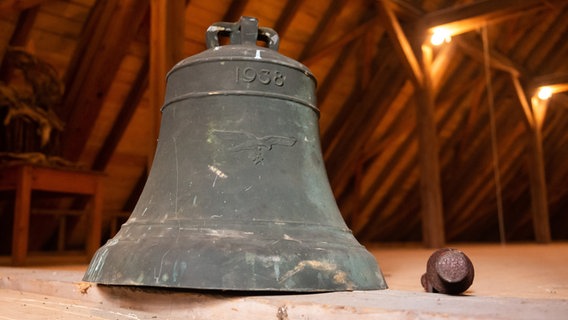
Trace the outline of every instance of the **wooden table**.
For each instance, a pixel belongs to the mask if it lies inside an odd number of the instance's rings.
[[[15,190],[14,218],[12,244],[12,265],[24,265],[28,254],[28,247],[32,192],[34,190],[84,195],[88,196],[89,200],[85,210],[87,215],[88,227],[86,238],[86,253],[88,257],[92,256],[100,245],[101,237],[102,209],[102,174],[86,171],[49,167],[30,164],[0,166],[0,191]]]

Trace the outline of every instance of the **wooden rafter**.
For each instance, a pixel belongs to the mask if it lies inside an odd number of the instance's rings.
[[[234,22],[238,20],[242,15],[249,1],[250,0],[233,0],[230,5],[225,14],[222,20],[222,21],[229,22]]]
[[[432,80],[432,66],[433,56],[431,47],[423,45],[422,50],[421,61],[419,61],[396,16],[387,0],[378,1],[379,12],[384,22],[384,26],[391,39],[397,53],[410,78],[416,87],[417,106],[417,122],[419,145],[420,172],[421,176],[420,181],[422,229],[422,233],[424,244],[429,247],[439,247],[444,245],[445,241],[440,179],[436,125],[434,118],[434,94]]]
[[[0,44],[0,80],[5,80],[4,77],[8,75],[4,71],[3,59],[6,51],[6,46],[3,46],[6,44],[13,47],[22,47],[26,44],[32,27],[35,21],[37,14],[37,7],[32,7],[34,8],[24,10],[19,14],[15,28],[8,42]]]
[[[337,78],[339,76],[343,66],[345,65],[345,61],[349,55],[351,51],[352,47],[348,46],[344,46],[341,52],[331,68],[326,76],[318,87],[317,90],[317,100],[320,104],[325,100]]]
[[[549,1],[535,0],[526,0],[522,1],[514,0],[502,0],[498,1],[488,0],[482,0],[460,6],[434,11],[423,16],[419,21],[419,25],[425,30],[436,27],[442,27],[451,31],[452,35],[460,34],[477,29],[484,25],[499,22],[526,14],[534,10],[546,8],[549,3],[560,3],[564,0]]]
[[[339,49],[345,46],[364,35],[378,20],[377,18],[372,18],[362,24],[354,29],[349,31],[345,34],[337,38],[337,40],[330,43],[316,52],[300,60],[304,64],[308,66],[317,61],[326,55],[334,53]]]
[[[416,145],[415,132],[409,131],[405,136],[398,138],[402,141],[396,144],[396,148],[385,163],[383,167],[375,173],[366,171],[365,175],[372,175],[373,181],[361,197],[360,202],[365,204],[364,208],[357,214],[357,218],[352,227],[353,231],[357,234],[364,230],[366,225],[371,223],[372,216],[383,203],[392,200],[386,196],[389,185],[394,185],[403,175],[402,173],[408,172],[409,168],[416,166],[416,162],[411,159],[414,159],[409,153],[416,150]],[[400,166],[398,170],[393,169],[398,166]],[[414,148],[410,147],[414,142]]]
[[[568,73],[552,73],[554,74],[543,75],[532,78],[529,84],[529,91],[535,92],[538,88],[543,86],[550,87],[553,93],[564,92],[568,91]]]
[[[323,38],[322,36],[329,27],[333,22],[334,17],[339,13],[348,1],[346,0],[333,0],[329,6],[325,13],[320,19],[318,24],[304,48],[299,56],[298,60],[304,61],[320,46],[320,42]]]
[[[274,28],[281,38],[283,38],[293,19],[300,7],[303,1],[299,0],[288,0],[278,19],[274,25]]]
[[[14,31],[10,40],[10,46],[25,46],[29,37],[30,32],[36,18],[38,10],[38,7],[33,7],[28,9],[23,10],[20,14]]]
[[[0,2],[0,16],[9,16],[20,13],[31,8],[37,7],[48,0],[4,0]]]
[[[445,238],[443,214],[442,195],[440,180],[440,176],[438,142],[436,126],[436,122],[434,116],[434,94],[432,89],[431,68],[433,58],[431,48],[427,46],[423,46],[422,51],[422,59],[423,73],[422,86],[417,92],[417,102],[416,106],[417,114],[417,122],[419,146],[420,180],[422,231],[423,240],[425,245],[432,248],[444,246],[445,242]]]
[[[104,100],[122,60],[128,49],[128,45],[135,34],[148,8],[148,1],[131,0],[129,1],[121,1],[121,6],[116,3],[110,4],[108,10],[104,10],[103,18],[99,22],[102,26],[95,22],[90,25],[91,29],[87,31],[91,39],[96,41],[90,42],[89,46],[81,49],[85,52],[77,52],[80,58],[76,60],[76,67],[67,83],[67,92],[64,99],[62,112],[65,116],[66,126],[63,144],[63,156],[70,160],[78,160],[84,148],[103,104]]]
[[[418,61],[410,43],[407,38],[395,14],[389,5],[388,0],[380,0],[378,2],[379,12],[386,30],[390,37],[403,65],[407,71],[408,75],[415,84],[418,87],[422,86],[423,80],[423,75],[419,61]]]
[[[495,69],[507,72],[516,77],[527,74],[527,71],[503,54],[494,49],[490,49],[490,66]],[[484,63],[483,45],[480,41],[470,38],[459,37],[451,41],[456,43],[464,53],[468,55],[482,64]]]
[[[424,15],[424,11],[407,0],[389,0],[388,3],[392,8],[392,9],[396,14],[399,18],[413,20]]]
[[[403,74],[396,72],[387,75],[379,69],[373,74],[373,78],[365,91],[363,92],[354,91],[353,95],[354,99],[348,99],[336,118],[344,124],[335,131],[335,138],[336,142],[332,148],[326,152],[327,166],[330,173],[330,180],[334,190],[341,190],[345,186],[352,175],[354,169],[360,152],[372,133],[377,124],[388,110],[388,107],[397,96],[400,88],[404,83],[405,78]],[[391,86],[397,88],[397,90],[387,90],[387,94],[381,90],[386,86]],[[350,112],[353,110],[357,110],[357,112]],[[324,134],[324,142],[326,137]]]
[[[140,69],[132,86],[109,133],[105,139],[102,147],[99,151],[92,165],[92,169],[96,171],[104,171],[116,149],[133,116],[148,85],[148,71],[149,67],[147,58]]]

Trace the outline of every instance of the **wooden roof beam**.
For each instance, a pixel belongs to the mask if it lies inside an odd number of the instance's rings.
[[[322,139],[331,184],[334,190],[341,189],[347,182],[351,176],[362,149],[378,123],[388,109],[388,105],[397,98],[399,90],[382,90],[389,85],[396,89],[403,86],[405,79],[404,75],[400,73],[385,74],[383,69],[376,70],[370,83],[365,90],[355,90],[348,100],[344,103],[334,121]],[[353,108],[357,108],[358,112],[352,112]],[[332,145],[332,140],[338,141]],[[392,62],[396,61],[392,56]]]
[[[339,14],[347,2],[347,0],[333,0],[324,14],[320,19],[318,25],[314,31],[311,35],[310,38],[304,47],[298,59],[299,61],[303,61],[307,59],[314,51],[320,44],[321,39],[323,38],[322,35],[324,35],[326,30],[328,30],[330,25],[334,22],[334,18]]]
[[[534,118],[530,107],[530,103],[520,82],[520,77],[527,77],[527,71],[523,68],[515,63],[505,55],[495,50],[489,49],[489,60],[490,66],[496,69],[507,72],[511,74],[511,78],[515,87],[518,98],[525,114],[525,124],[530,127],[534,126]],[[483,49],[483,44],[479,41],[472,39],[468,39],[461,37],[454,40],[463,51],[463,52],[479,62],[479,63],[484,64],[485,59]]]
[[[416,105],[419,146],[420,174],[421,209],[423,242],[428,247],[441,247],[445,244],[443,213],[441,193],[438,147],[436,128],[434,116],[434,95],[432,79],[432,66],[433,56],[432,49],[426,45],[422,45],[421,56],[417,57],[411,44],[408,40],[394,13],[387,0],[377,1],[380,15],[385,23],[385,27],[393,43],[395,49],[400,59],[416,89]]]
[[[409,76],[415,85],[417,87],[421,87],[423,83],[423,78],[424,76],[419,62],[413,50],[413,49],[389,4],[388,0],[381,0],[377,2],[378,4],[378,10],[384,24],[384,26],[392,41],[396,51],[400,58]]]
[[[15,28],[8,42],[4,42],[0,43],[0,80],[6,80],[7,74],[4,70],[4,64],[3,66],[4,57],[8,46],[15,47],[24,47],[28,40],[31,29],[35,21],[38,11],[38,7],[34,7],[32,8],[23,10],[19,15],[16,24]]]
[[[47,1],[48,0],[5,0],[0,2],[0,16],[13,16],[14,14],[18,14],[23,11],[29,9],[36,7]]]
[[[10,40],[10,46],[17,46],[21,47],[25,46],[28,40],[30,32],[35,21],[38,11],[38,7],[32,7],[21,12],[18,18],[17,24],[15,29]]]
[[[148,86],[148,78],[149,62],[146,58],[144,63],[140,69],[132,86],[128,94],[112,127],[96,157],[91,168],[96,171],[104,171],[107,166],[131,120],[142,97]]]
[[[352,46],[344,46],[336,60],[326,76],[321,83],[317,88],[317,100],[319,105],[323,105],[323,102],[326,98],[341,72],[345,64],[345,61],[351,52]]]
[[[64,157],[72,161],[78,160],[86,145],[88,139],[97,119],[104,100],[122,60],[128,49],[128,45],[135,34],[148,8],[148,1],[131,0],[118,2],[112,1],[105,1],[102,5],[102,17],[91,16],[88,24],[88,28],[85,32],[87,38],[82,40],[83,44],[79,46],[72,64],[73,68],[67,80],[67,89],[61,112],[66,122],[66,127],[62,144]]]
[[[278,19],[274,25],[275,31],[279,34],[281,38],[283,38],[293,19],[300,7],[303,1],[299,0],[288,0]]]
[[[422,30],[426,30],[437,27],[442,27],[450,31],[452,35],[456,35],[475,30],[486,24],[499,22],[530,13],[534,10],[542,9],[548,6],[562,3],[565,0],[526,0],[522,1],[514,0],[502,0],[498,1],[488,0],[483,0],[464,5],[440,10],[429,13],[423,16],[418,23]]]
[[[238,20],[242,15],[249,1],[250,0],[233,0],[230,5],[225,14],[222,20],[222,21],[229,22],[234,22]]]
[[[318,51],[305,57],[305,58],[300,60],[304,65],[309,66],[328,54],[332,53],[336,53],[338,49],[343,48],[347,44],[361,37],[369,30],[370,26],[378,21],[376,17],[365,22],[353,30],[347,31],[347,34],[341,36],[335,41],[330,43],[325,47]]]
[[[546,75],[535,77],[533,77],[529,84],[529,91],[535,92],[540,87],[551,87],[552,93],[567,92],[568,90],[568,73],[555,73],[553,74]]]
[[[413,20],[420,17],[424,15],[424,11],[419,7],[416,6],[412,3],[407,0],[389,0],[388,2],[394,12],[402,19],[409,19]]]
[[[492,49],[489,52],[490,58],[489,60],[490,66],[496,69],[507,72],[516,77],[520,77],[525,75],[528,73],[522,67],[514,62],[506,56],[496,50]],[[468,55],[475,60],[482,64],[484,63],[484,59],[483,44],[475,39],[460,37],[451,40],[456,43],[464,53]]]

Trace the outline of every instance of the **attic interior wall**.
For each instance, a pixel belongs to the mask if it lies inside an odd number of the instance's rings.
[[[358,238],[364,241],[399,242],[421,240],[418,145],[416,129],[415,90],[381,21],[374,1],[272,1],[211,1],[191,0],[186,5],[183,51],[188,56],[204,50],[204,31],[213,22],[249,15],[258,17],[261,25],[281,28],[281,53],[307,63],[318,79],[321,140],[329,178],[343,216]],[[0,57],[12,40],[25,34],[16,27],[24,12],[37,11],[35,19],[22,44],[26,49],[52,64],[63,79],[72,79],[81,70],[79,65],[110,66],[96,58],[112,59],[116,68],[98,74],[110,77],[108,87],[100,90],[79,90],[90,107],[100,108],[92,122],[78,159],[88,167],[94,165],[127,104],[135,104],[104,170],[106,174],[105,212],[107,225],[112,214],[130,209],[137,185],[147,168],[148,158],[154,156],[147,145],[154,137],[149,125],[155,106],[149,105],[143,69],[149,58],[149,12],[128,12],[128,3],[121,7],[113,0],[104,6],[93,0],[54,0],[0,17]],[[435,49],[434,57],[440,65],[435,106],[446,237],[448,241],[499,241],[499,236],[488,108],[487,84],[483,72],[483,61],[464,50],[463,42],[483,51],[479,29],[458,36],[444,48]],[[529,133],[523,119],[524,115],[509,73],[493,66],[491,82],[493,87],[506,236],[507,241],[533,241],[527,137]],[[568,10],[564,4],[552,1],[549,5],[488,25],[490,46],[495,56],[504,56],[523,74],[521,80],[527,89],[532,77],[568,72],[565,56],[568,49]],[[568,101],[564,92],[551,98],[543,130],[543,143],[552,237],[555,241],[566,239],[568,180],[568,139],[566,133]],[[476,2],[475,1],[395,1],[415,10],[397,8],[398,19],[410,40],[414,39],[421,15]],[[121,15],[130,19],[137,25],[124,34],[123,51],[119,56],[107,50],[118,31],[112,29],[112,20]],[[69,231],[78,243],[83,229]],[[132,83],[139,83],[139,95],[135,94]],[[100,44],[95,51],[90,46],[96,41]],[[1,216],[10,211],[4,205]],[[53,232],[43,237],[52,238]]]

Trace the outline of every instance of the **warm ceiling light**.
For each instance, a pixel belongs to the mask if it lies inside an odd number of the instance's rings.
[[[451,34],[449,30],[442,28],[435,28],[433,31],[430,41],[433,45],[438,46],[445,42],[448,43],[451,41]]]
[[[540,87],[537,94],[538,98],[542,100],[546,100],[550,98],[552,95],[552,88],[546,86],[544,87]]]

